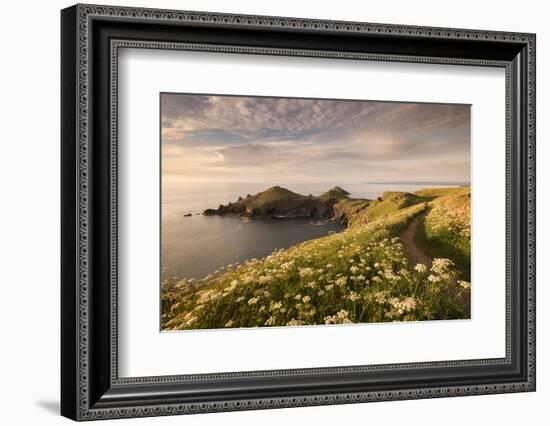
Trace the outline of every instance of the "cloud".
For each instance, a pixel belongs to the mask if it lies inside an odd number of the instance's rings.
[[[282,175],[294,180],[333,179],[338,175],[351,179],[368,180],[374,176],[401,180],[429,175],[440,181],[469,180],[470,130],[470,106],[462,105],[306,99],[173,94],[162,94],[161,107],[163,155],[163,173],[210,180],[221,179],[231,180],[276,178]]]
[[[349,122],[365,116],[371,110],[376,109],[376,103],[367,103],[351,102],[282,98],[239,97],[229,96],[207,96],[164,94],[162,98],[163,140],[178,140],[183,141],[189,136],[205,130],[217,129],[240,135],[244,142],[262,136],[267,139],[272,138],[303,137],[330,131],[340,130],[349,126]]]

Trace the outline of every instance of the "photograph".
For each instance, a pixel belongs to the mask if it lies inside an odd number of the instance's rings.
[[[160,93],[161,182],[161,331],[178,330],[347,324],[439,320],[462,320],[470,318],[470,291],[471,190],[470,185],[470,105],[377,101],[171,93]]]

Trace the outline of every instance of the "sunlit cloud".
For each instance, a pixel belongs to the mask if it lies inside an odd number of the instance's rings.
[[[384,180],[415,181],[429,179],[450,182],[467,182],[470,176],[470,105],[463,105],[331,100],[173,94],[163,94],[161,99],[162,163],[163,175],[184,179],[210,181],[276,181],[283,177],[287,181],[341,181],[359,182]]]

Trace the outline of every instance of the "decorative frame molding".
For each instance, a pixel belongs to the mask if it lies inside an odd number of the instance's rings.
[[[314,405],[527,391],[535,390],[535,38],[532,34],[255,16],[81,5],[62,10],[62,175],[62,414],[76,420],[83,420]],[[506,68],[506,158],[507,227],[506,244],[506,357],[501,359],[466,360],[460,361],[215,374],[204,375],[119,378],[117,364],[117,122],[118,49],[126,47],[207,51],[248,54],[308,56],[345,59],[491,66]],[[408,370],[429,371],[443,381],[445,372],[457,369],[467,372],[491,367],[506,370],[509,380],[478,380],[466,385],[441,384],[423,387],[398,385],[377,389],[372,382],[360,386],[353,381],[381,372],[397,377]],[[247,30],[299,37],[310,32],[328,37],[349,36],[349,40],[375,40],[365,51],[348,50],[334,38],[335,49],[276,45],[290,39],[275,40],[273,47],[246,45]],[[253,390],[278,378],[296,381],[297,376],[319,379],[318,390],[298,392],[289,382],[287,391],[275,389],[269,397],[255,397]],[[238,44],[212,43],[203,31],[213,27],[226,30],[240,40]],[[236,378],[250,381],[252,387],[234,395],[213,390]],[[386,51],[388,41],[410,46],[420,45],[418,56]],[[338,391],[322,392],[335,374],[349,378],[350,385]],[[164,390],[192,386],[197,387],[197,396],[167,397]],[[446,56],[433,54],[439,46],[458,46],[455,51],[465,56]],[[177,40],[169,28],[190,29],[189,40]],[[155,33],[165,30],[158,41],[139,39],[139,31]],[[129,31],[123,26],[129,23],[139,24],[143,30]]]

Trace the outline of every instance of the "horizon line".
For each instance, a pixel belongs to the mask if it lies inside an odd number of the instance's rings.
[[[469,181],[390,181],[368,182],[361,182],[367,184],[399,184],[422,185],[431,185],[435,184],[446,185],[469,185],[472,183]]]

